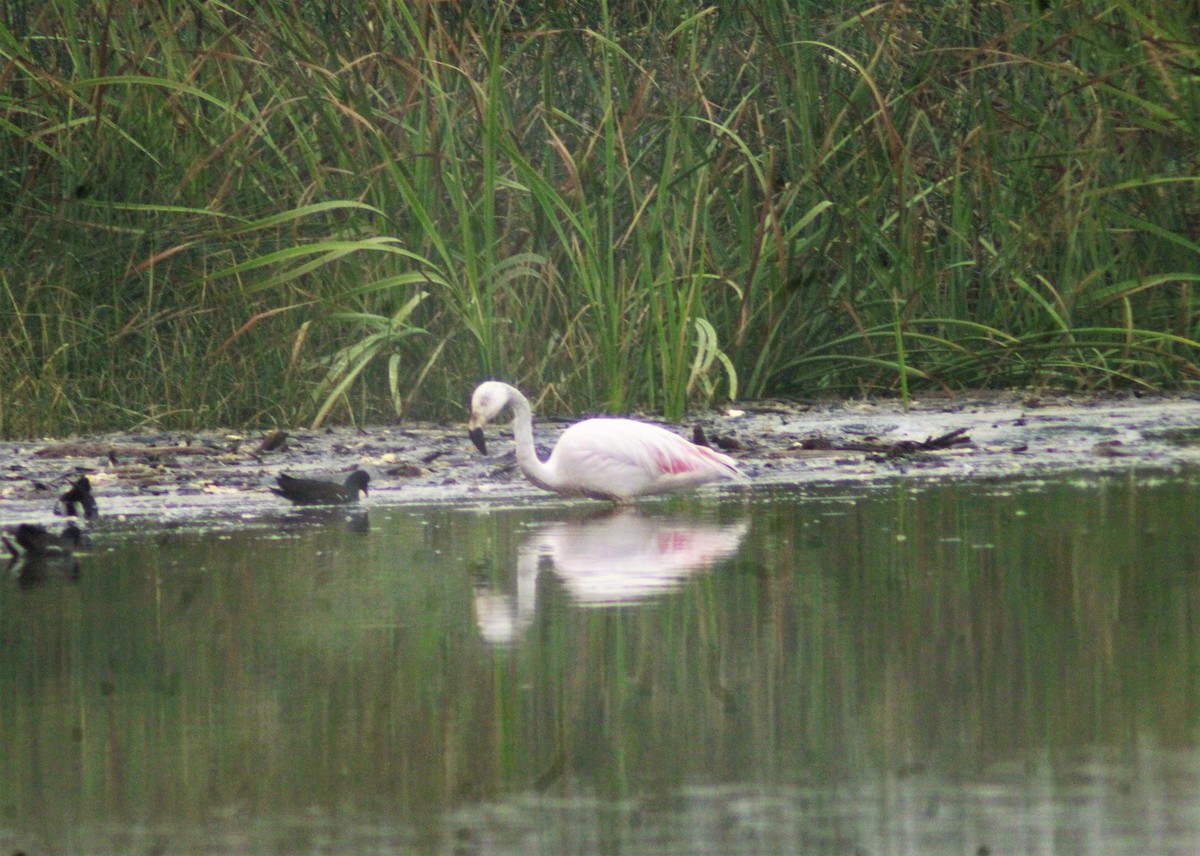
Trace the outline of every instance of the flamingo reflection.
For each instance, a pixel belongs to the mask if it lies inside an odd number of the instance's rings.
[[[749,528],[747,520],[725,525],[645,516],[632,509],[588,520],[550,523],[532,530],[518,548],[515,596],[482,583],[476,587],[474,601],[476,621],[481,637],[492,646],[515,643],[532,622],[535,609],[537,581],[541,571],[550,570],[562,584],[571,600],[581,607],[628,605],[677,589],[689,577],[736,553]]]

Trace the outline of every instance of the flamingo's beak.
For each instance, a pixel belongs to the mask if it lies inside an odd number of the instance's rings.
[[[487,454],[486,443],[482,427],[475,427],[470,429],[468,435],[472,442],[480,453],[485,455]]]

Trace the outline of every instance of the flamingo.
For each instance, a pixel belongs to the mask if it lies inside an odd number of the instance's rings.
[[[517,463],[528,480],[541,489],[568,495],[580,495],[627,505],[640,496],[688,490],[717,480],[749,481],[733,459],[709,448],[697,445],[661,427],[629,419],[594,418],[575,423],[563,432],[546,462],[539,459],[533,443],[531,403],[517,388],[497,380],[479,384],[472,396],[469,436],[480,453],[487,454],[483,427],[510,405],[513,413]]]

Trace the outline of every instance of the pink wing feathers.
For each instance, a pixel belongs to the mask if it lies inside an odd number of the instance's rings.
[[[721,479],[747,480],[731,458],[708,448],[695,445],[679,435],[655,425],[624,419],[592,419],[572,425],[560,438],[549,463],[555,466],[559,474],[569,480],[572,489],[593,495],[630,496],[674,491]]]

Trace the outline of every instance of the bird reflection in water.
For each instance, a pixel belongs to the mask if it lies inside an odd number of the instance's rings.
[[[289,510],[278,517],[278,528],[280,533],[301,532],[317,524],[328,526],[343,525],[349,532],[360,535],[369,535],[371,527],[369,513],[366,509],[337,506],[306,506]]]
[[[552,571],[576,606],[588,607],[631,605],[678,588],[690,577],[736,554],[749,528],[749,521],[721,524],[645,516],[630,508],[585,521],[562,521],[540,526],[529,533],[518,548],[515,595],[483,583],[477,584],[474,595],[476,624],[485,643],[500,646],[516,643],[533,622],[538,577],[542,570]]]

